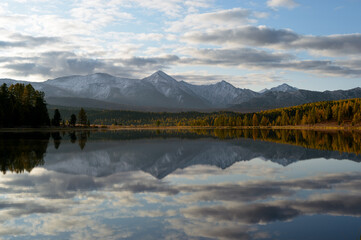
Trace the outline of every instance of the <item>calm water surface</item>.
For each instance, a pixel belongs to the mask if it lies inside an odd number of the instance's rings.
[[[180,131],[128,131],[104,132],[0,133],[0,160],[2,175],[0,179],[0,239],[283,239],[287,240],[324,239],[359,239],[361,232],[361,134],[336,132],[330,133],[299,131],[252,131],[201,130],[192,132]]]

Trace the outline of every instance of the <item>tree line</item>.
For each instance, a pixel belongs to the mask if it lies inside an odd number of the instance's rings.
[[[160,112],[162,113],[150,112],[120,111],[94,111],[89,114],[89,117],[94,124],[138,126],[144,125],[155,126],[246,126],[286,126],[323,124],[321,123],[330,124],[329,123],[341,125],[345,124],[350,125],[357,126],[361,125],[361,98],[335,101],[327,101],[314,103],[310,103],[296,106],[263,111],[255,113],[216,112],[211,113],[197,112],[182,112],[178,113]]]
[[[50,122],[46,105],[44,98],[44,93],[36,90],[29,84],[27,85],[21,84],[17,84],[9,86],[8,88],[6,84],[2,84],[0,88],[0,127],[30,126],[40,126],[49,125]]]
[[[27,85],[19,83],[8,86],[5,83],[0,86],[0,127],[10,127],[29,126],[33,127],[46,126],[61,126],[59,125],[75,126],[76,124],[84,126],[90,124],[85,111],[82,107],[78,113],[78,117],[74,114],[72,114],[69,120],[63,120],[59,110],[55,109],[53,118],[50,119],[46,103],[44,98],[45,96],[43,92],[35,90],[31,84],[27,84]]]
[[[60,113],[59,109],[55,109],[54,111],[54,115],[51,121],[52,126],[56,126],[57,127],[61,126],[66,127],[64,126],[71,127],[75,127],[77,124],[81,126],[88,126],[90,125],[90,121],[88,119],[86,111],[82,108],[79,110],[78,117],[73,113],[74,114],[71,114],[69,119],[68,120],[62,119],[61,113]]]

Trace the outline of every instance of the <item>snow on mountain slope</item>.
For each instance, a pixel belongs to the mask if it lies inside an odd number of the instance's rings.
[[[208,101],[214,106],[219,107],[223,107],[231,104],[240,103],[248,100],[253,97],[257,95],[257,93],[247,89],[243,89],[237,88],[225,81],[222,81],[215,84],[205,85],[194,85],[184,82],[181,83],[189,88],[197,95],[202,97]]]
[[[300,89],[291,86],[285,83],[283,84],[282,84],[276,87],[274,87],[266,91],[279,92],[295,92],[299,90]]]
[[[268,92],[296,92],[300,89],[291,86],[285,83],[283,84],[282,84],[278,86],[274,87],[270,89],[265,88],[258,92],[262,94]]]
[[[131,85],[133,80],[132,79],[118,78],[107,74],[101,73],[91,74],[93,75],[81,76],[73,76],[57,78],[55,79],[46,81],[45,84],[65,90],[72,93],[76,96],[81,96],[84,98],[92,98],[102,100],[109,98],[112,93],[115,89],[125,89]]]
[[[142,79],[142,81],[150,84],[162,95],[166,97],[170,100],[173,100],[177,104],[182,107],[187,107],[192,106],[195,108],[203,108],[210,107],[209,103],[199,96],[186,86],[176,80],[168,75],[161,71],[157,71],[157,72],[148,77]]]

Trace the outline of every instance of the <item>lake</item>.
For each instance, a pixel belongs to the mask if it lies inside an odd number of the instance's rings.
[[[284,130],[161,130],[157,131],[143,130],[120,130],[122,131],[86,132],[0,132],[1,191],[0,208],[0,239],[7,239],[266,239],[295,240],[316,239],[359,239],[361,232],[361,134],[357,132],[327,132]]]

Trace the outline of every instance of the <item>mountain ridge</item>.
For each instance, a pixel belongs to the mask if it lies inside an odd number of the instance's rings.
[[[36,90],[44,91],[47,104],[69,107],[77,107],[100,108],[116,110],[136,110],[159,111],[207,111],[228,110],[246,112],[265,110],[274,108],[285,107],[320,101],[337,100],[361,97],[361,88],[357,87],[349,90],[344,90],[326,91],[322,92],[300,89],[296,88],[285,83],[270,89],[265,89],[260,92],[256,92],[249,89],[238,88],[223,80],[213,84],[201,85],[196,85],[183,81],[179,81],[168,75],[162,71],[157,71],[151,75],[142,79],[134,79],[117,77],[104,73],[96,73],[83,76],[79,75],[66,76],[48,80],[44,82],[33,82],[21,81],[10,79],[0,79],[0,84],[31,83]]]

